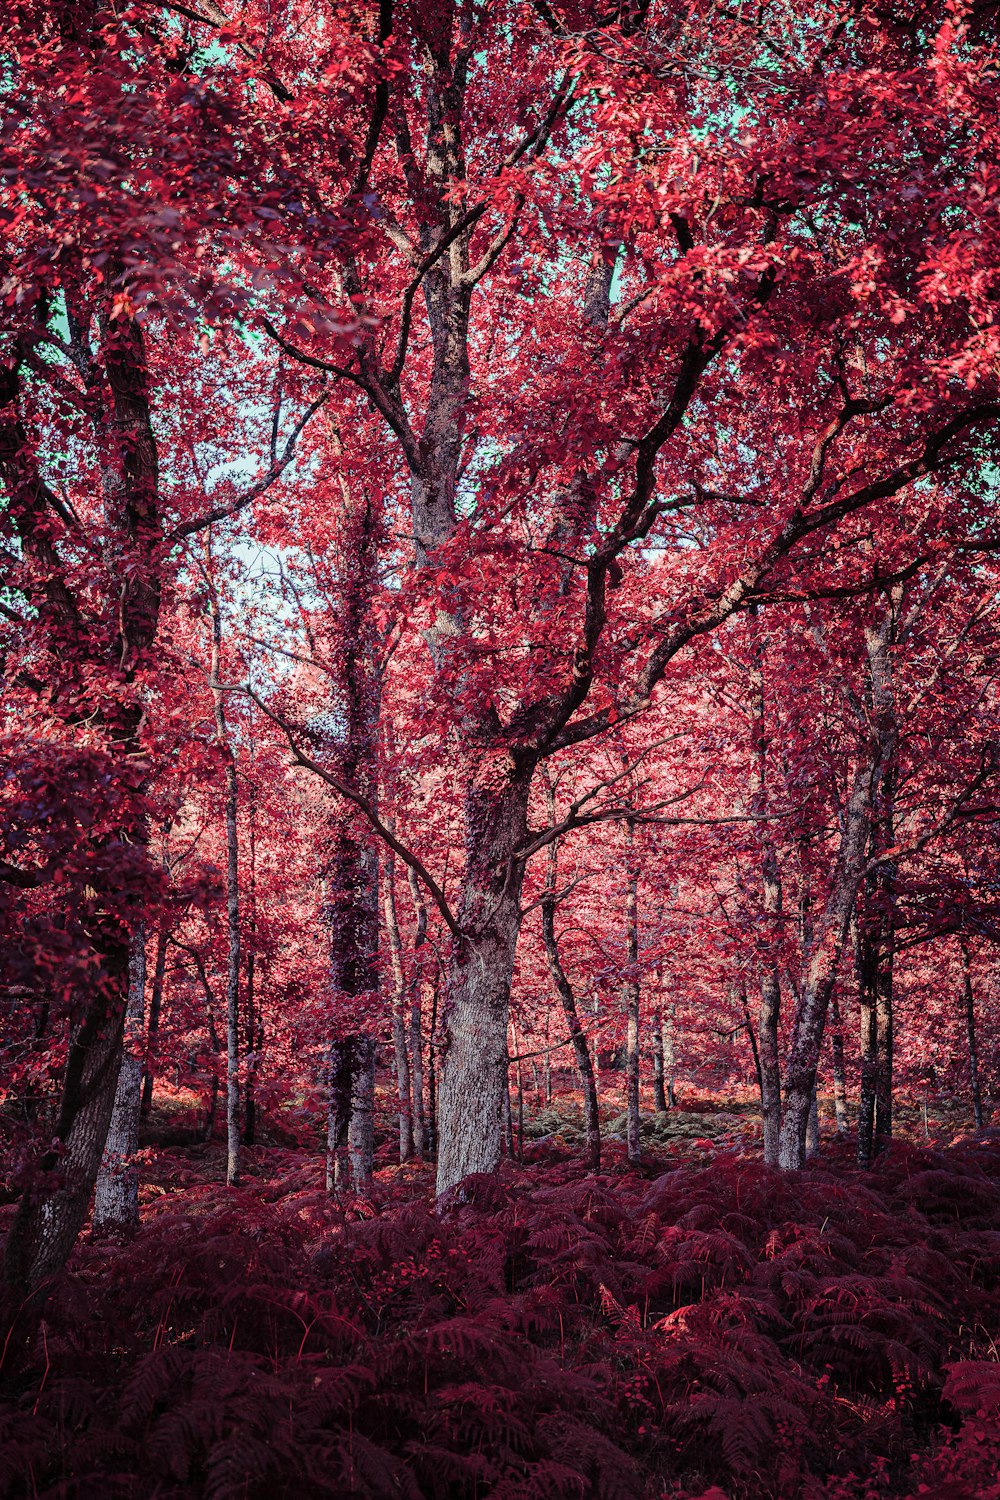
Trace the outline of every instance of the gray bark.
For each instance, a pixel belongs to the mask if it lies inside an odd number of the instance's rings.
[[[481,756],[466,797],[466,874],[458,922],[465,936],[455,944],[449,975],[444,1020],[444,1044],[439,1100],[438,1196],[452,1190],[469,1174],[495,1172],[500,1158],[500,1135],[507,1064],[507,1037],[510,986],[521,916],[519,904],[524,865],[514,856],[527,835],[526,815],[530,773],[518,769],[507,756],[498,766],[496,756]]]
[[[779,1144],[779,1166],[785,1170],[799,1170],[805,1162],[806,1135],[828,1004],[852,914],[857,886],[863,871],[867,849],[874,759],[866,755],[854,773],[843,817],[839,852],[828,895],[816,925],[800,978],[799,997],[784,1074],[784,1108]]]
[[[97,987],[80,1021],[72,1028],[53,1146],[43,1154],[20,1200],[5,1244],[3,1280],[25,1295],[62,1269],[84,1223],[107,1139],[122,1053],[124,1018],[128,997],[129,950],[124,941],[117,949],[108,944],[104,956],[104,986]]]
[[[831,1043],[833,1072],[835,1115],[837,1132],[840,1137],[847,1133],[849,1126],[847,1099],[843,1028],[836,985],[831,997],[831,1012],[832,1028]]]
[[[129,946],[129,991],[124,1025],[123,1052],[107,1137],[96,1185],[93,1218],[93,1230],[105,1233],[130,1234],[139,1224],[139,1174],[136,1159],[142,1088],[146,969],[145,928],[141,924],[131,936]]]

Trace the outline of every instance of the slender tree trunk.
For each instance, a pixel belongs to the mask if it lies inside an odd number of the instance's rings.
[[[136,1160],[143,1066],[142,1051],[144,1037],[146,964],[144,927],[141,923],[131,935],[129,946],[129,991],[124,1028],[124,1046],[108,1133],[96,1184],[93,1223],[94,1230],[106,1234],[130,1234],[139,1224],[139,1174]]]
[[[515,1070],[515,1077],[517,1093],[517,1159],[523,1162],[524,1136],[524,1098],[523,1065],[521,1058],[521,1045],[518,1035],[516,1021],[512,1015],[511,1020],[511,1031],[514,1044]]]
[[[502,1102],[503,1124],[503,1153],[509,1160],[513,1161],[515,1157],[515,1143],[509,1081],[509,1062],[508,1071],[505,1079]]]
[[[363,841],[339,818],[334,824],[325,905],[330,957],[332,994],[370,1007],[378,986],[378,854],[369,841]],[[354,1032],[336,1039],[330,1048],[328,1118],[328,1186],[339,1190],[347,1186],[349,1173],[354,1192],[365,1193],[370,1183],[373,1169],[374,1123],[375,1041],[369,1034]]]
[[[207,1034],[213,1057],[213,1068],[206,1119],[202,1134],[203,1142],[207,1145],[211,1143],[214,1137],[221,1083],[218,1066],[221,1046],[213,1012],[213,999],[202,959],[196,950],[188,950],[193,954],[205,997]]]
[[[348,1133],[351,1114],[352,1083],[354,1068],[353,1053],[355,1038],[349,1037],[331,1045],[329,1053],[327,1087],[328,1096],[326,1154],[326,1188],[328,1192],[342,1192],[347,1190],[349,1183]]]
[[[393,976],[392,1025],[397,1085],[399,1124],[399,1162],[407,1162],[414,1153],[413,1111],[410,1068],[407,1050],[406,1023],[407,986],[402,957],[402,950],[396,908],[394,882],[394,857],[390,851],[385,858],[385,882],[384,903],[385,923]]]
[[[838,1136],[846,1135],[849,1127],[849,1120],[847,1104],[845,1062],[843,1028],[837,990],[835,985],[831,999],[832,1035],[831,1039],[836,1127]]]
[[[777,1166],[779,1161],[781,1128],[781,1083],[779,1030],[780,1008],[780,982],[776,968],[770,968],[765,974],[761,983],[761,996],[758,1026],[758,1044],[760,1056],[760,1085],[764,1159],[768,1165]]]
[[[626,1113],[627,1157],[630,1163],[637,1164],[641,1161],[640,1111],[640,1050],[639,1043],[640,1021],[640,987],[638,973],[638,921],[637,898],[638,874],[634,856],[634,825],[630,819],[625,823],[625,836],[627,871],[626,904],[626,939],[628,974],[625,987],[626,1029]]]
[[[427,1153],[432,1158],[436,1158],[438,1145],[437,1061],[439,993],[440,987],[440,975],[435,967],[431,990],[431,1009],[427,1065],[428,1083],[428,1106],[426,1127],[427,1139]]]
[[[550,977],[563,1009],[582,1086],[588,1163],[593,1171],[599,1171],[601,1162],[601,1137],[598,1098],[593,1059],[579,1015],[573,990],[562,964],[555,932],[555,907],[558,849],[558,839],[548,845],[548,858],[545,886],[540,908],[542,933]],[[555,823],[555,799],[551,781],[546,779],[547,804],[550,824]]]
[[[764,1159],[768,1165],[777,1166],[779,1161],[782,1112],[780,1046],[779,1036],[781,997],[777,948],[782,907],[782,888],[777,853],[767,823],[763,821],[767,813],[767,760],[768,742],[764,685],[765,643],[756,618],[756,607],[751,607],[753,638],[750,679],[752,738],[751,807],[761,820],[758,824],[763,912],[766,941],[764,947],[757,1034]]]
[[[157,932],[147,1031],[147,1054],[143,1079],[140,1118],[148,1117],[152,1104],[155,1069],[155,1049],[160,1021],[165,980],[168,934],[165,926],[161,925]]]
[[[675,1107],[677,1102],[675,1080],[676,1057],[675,1034],[675,1006],[672,999],[662,1010],[661,1031],[666,1101],[667,1109]]]
[[[226,832],[227,844],[227,921],[229,941],[228,950],[226,1029],[227,1164],[226,1185],[235,1185],[240,1181],[241,1161],[239,991],[240,965],[240,928],[238,866],[238,838],[237,821],[238,791],[235,761],[231,757],[227,764]]]
[[[892,1125],[894,923],[893,873],[890,865],[882,864],[867,884],[864,919],[857,924],[859,949],[857,967],[859,988],[861,1065],[858,1116],[858,1161],[860,1166],[869,1167],[891,1139]],[[892,820],[887,820],[878,843],[891,838]]]
[[[814,1082],[807,1125],[805,1145],[805,1155],[808,1160],[817,1157],[820,1151],[820,1133],[818,1107],[817,1087]]]
[[[348,1146],[351,1169],[352,1184],[355,1192],[363,1194],[371,1188],[374,1164],[374,1118],[377,1048],[374,1036],[364,1035],[357,1039],[354,1050],[350,1120],[348,1130]]]
[[[970,957],[968,945],[963,939],[959,944],[962,963],[964,1007],[967,1032],[970,1082],[976,1132],[980,1132],[984,1127],[984,1115],[980,1079],[974,993],[972,983]]]
[[[412,1066],[413,1132],[414,1153],[419,1159],[423,1159],[427,1151],[427,1133],[424,1104],[422,1013],[419,976],[413,986],[410,1015],[410,1051]]]
[[[855,771],[844,811],[839,853],[828,896],[807,952],[799,986],[799,998],[787,1057],[784,1081],[784,1105],[779,1147],[779,1164],[783,1170],[798,1170],[804,1165],[808,1122],[828,1005],[854,905],[855,894],[864,866],[867,848],[874,764],[867,756]]]
[[[413,1141],[415,1154],[422,1159],[428,1150],[428,1136],[424,1105],[422,989],[426,949],[427,909],[414,871],[407,866],[407,876],[416,923],[413,944],[414,959],[410,984],[410,1042],[412,1081],[413,1123]]]
[[[245,1003],[245,1027],[246,1073],[243,1130],[243,1145],[251,1148],[255,1146],[257,1117],[256,1104],[256,1077],[258,1052],[257,1037],[259,1028],[257,1024],[255,988],[256,964],[256,954],[252,951],[248,956],[246,966]]]
[[[225,806],[227,863],[226,868],[226,893],[228,946],[226,1004],[227,1185],[236,1185],[240,1180],[241,1159],[239,998],[241,958],[238,815],[238,782],[236,762],[227,730],[223,691],[219,685],[222,644],[221,608],[212,571],[210,531],[206,537],[206,576],[209,586],[213,627],[210,681],[213,693],[216,739],[224,757],[226,793]]]
[[[374,1149],[375,1039],[359,1019],[364,1012],[376,1016],[379,985],[379,852],[369,828],[356,814],[339,811],[330,822],[329,848],[324,877],[332,1001],[350,1006],[352,1033],[348,1038],[335,1037],[331,1049],[331,1090],[327,1127],[336,1137],[338,1153],[346,1145],[354,1191],[366,1193],[372,1177]],[[357,504],[342,482],[343,510],[340,534],[343,569],[338,714],[340,725],[329,746],[341,777],[376,809],[379,801],[378,738],[382,688],[380,649],[374,614],[378,586],[377,555],[381,522],[369,496]],[[347,1049],[345,1068],[335,1058],[340,1048]],[[332,1174],[342,1186],[342,1175]]]
[[[660,1010],[656,1009],[653,1014],[652,1054],[653,1060],[653,1080],[654,1108],[657,1113],[666,1112],[667,1107],[664,1083],[664,1065],[662,1019]]]
[[[250,936],[250,948],[246,960],[245,1006],[245,1025],[246,1070],[243,1133],[243,1144],[248,1147],[255,1147],[257,1122],[256,1081],[263,1038],[263,1027],[256,990],[256,945],[257,923],[256,892],[256,789],[251,775],[248,802],[248,846],[249,862],[248,895],[248,925]]]

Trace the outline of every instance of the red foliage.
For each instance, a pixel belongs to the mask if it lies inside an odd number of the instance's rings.
[[[372,1201],[337,1202],[318,1190],[314,1165],[290,1153],[277,1180],[259,1178],[230,1193],[195,1181],[178,1189],[182,1158],[164,1158],[158,1172],[170,1189],[151,1204],[140,1236],[124,1249],[86,1243],[28,1339],[25,1308],[6,1311],[0,1493],[13,1497],[176,1496],[499,1497],[776,1497],[845,1500],[876,1494],[995,1497],[1000,1379],[990,1355],[1000,1331],[1000,1149],[973,1145],[941,1154],[896,1146],[876,1176],[830,1166],[793,1179],[729,1156],[646,1180],[637,1174],[584,1176],[577,1165],[554,1162],[470,1184],[471,1201],[436,1216],[424,1200],[422,1174],[402,1174]]]

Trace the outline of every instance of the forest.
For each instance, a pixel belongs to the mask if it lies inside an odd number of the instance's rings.
[[[0,1500],[1000,1500],[1000,3],[990,0],[6,0],[0,56]]]

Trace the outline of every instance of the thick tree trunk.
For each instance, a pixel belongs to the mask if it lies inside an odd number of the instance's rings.
[[[959,943],[962,963],[964,1005],[967,1035],[970,1080],[975,1126],[977,1133],[984,1128],[984,1114],[980,1080],[974,993],[972,983],[970,958],[968,945],[964,940]]]
[[[129,1234],[139,1225],[139,1175],[136,1161],[143,1067],[142,1052],[144,1037],[146,965],[144,926],[140,925],[131,936],[129,946],[129,992],[124,1027],[124,1046],[107,1138],[96,1185],[93,1218],[94,1231],[107,1234]]]
[[[161,926],[157,932],[147,1031],[147,1045],[140,1111],[140,1116],[143,1120],[149,1115],[152,1103],[155,1072],[155,1049],[161,1015],[165,979],[168,936],[165,926]]]
[[[81,1018],[72,1027],[63,1081],[62,1097],[51,1146],[34,1166],[6,1239],[3,1270],[4,1280],[23,1296],[62,1269],[84,1222],[103,1154],[116,1093],[125,1016],[129,993],[129,945],[124,942],[103,944],[103,984],[94,992]]]
[[[626,961],[629,969],[625,987],[626,1034],[626,1137],[628,1162],[639,1165],[641,1158],[640,1113],[640,987],[638,973],[638,921],[637,898],[638,872],[634,860],[634,825],[629,819],[625,826],[625,835],[627,870],[626,905]]]
[[[847,1099],[843,1028],[836,985],[831,996],[831,1008],[832,1032],[831,1041],[836,1125],[838,1136],[842,1136],[847,1133],[849,1126]]]
[[[527,835],[526,815],[531,766],[516,767],[508,755],[497,756],[484,749],[475,762],[466,801],[466,869],[458,921],[464,936],[453,944],[444,1021],[445,1043],[440,1084],[437,1195],[452,1191],[468,1174],[495,1172],[500,1158],[500,1140],[506,1070],[510,986],[521,916],[520,905],[523,865],[516,856]]]

